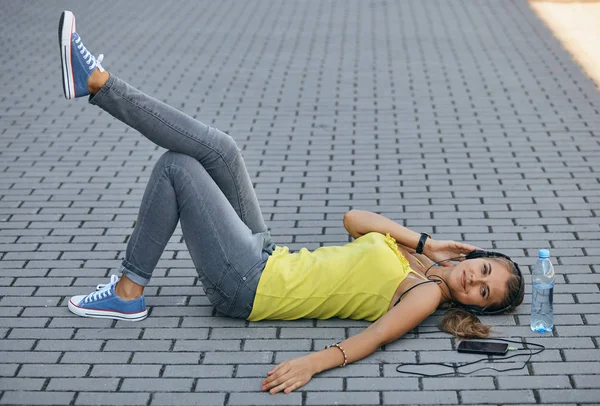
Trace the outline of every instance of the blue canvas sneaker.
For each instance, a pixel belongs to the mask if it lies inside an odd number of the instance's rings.
[[[103,58],[103,54],[96,58],[87,50],[76,31],[75,24],[75,17],[71,11],[64,11],[60,19],[58,32],[62,66],[63,86],[65,97],[69,99],[85,96],[89,94],[87,83],[89,77],[97,67],[101,72],[105,72],[100,63]]]
[[[68,303],[68,307],[71,312],[77,315],[85,317],[108,318],[120,320],[141,321],[147,317],[147,311],[144,296],[133,300],[127,301],[120,299],[115,293],[115,286],[119,279],[116,275],[112,275],[109,283],[104,285],[98,285],[97,290],[87,295],[83,295],[73,296]]]

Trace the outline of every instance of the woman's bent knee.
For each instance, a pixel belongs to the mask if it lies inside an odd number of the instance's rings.
[[[230,160],[236,157],[241,151],[236,142],[230,135],[219,130],[215,128],[215,139],[218,140],[215,144],[215,147],[225,160]]]
[[[164,153],[155,164],[155,168],[161,170],[174,165],[187,168],[187,167],[199,165],[199,162],[194,158],[188,155],[181,153],[169,150]]]

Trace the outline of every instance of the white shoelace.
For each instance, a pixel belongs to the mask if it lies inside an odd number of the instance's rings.
[[[111,296],[112,294],[111,288],[118,282],[119,278],[118,276],[113,274],[108,284],[100,284],[96,286],[97,291],[93,292],[84,298],[84,303],[88,303]]]
[[[80,53],[83,57],[90,69],[92,71],[97,67],[101,73],[105,71],[101,64],[104,57],[101,53],[97,58],[92,55],[86,48],[83,44],[79,36],[74,40]]]

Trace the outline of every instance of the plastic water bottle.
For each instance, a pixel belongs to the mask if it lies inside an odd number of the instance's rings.
[[[553,293],[555,277],[554,269],[549,257],[549,250],[545,249],[541,249],[536,263],[533,268],[532,275],[532,291],[531,314],[531,330],[535,332],[542,333],[551,332],[554,326]]]

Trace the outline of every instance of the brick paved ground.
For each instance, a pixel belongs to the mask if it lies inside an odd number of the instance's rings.
[[[277,404],[549,404],[599,403],[600,261],[599,93],[523,1],[262,1],[26,2],[1,0],[0,5],[0,363],[0,404],[211,404],[222,405]],[[490,370],[465,378],[420,378],[395,372],[398,362],[458,361],[456,341],[440,333],[414,338],[414,333],[355,365],[321,374],[300,392],[272,397],[258,392],[262,375],[275,363],[356,333],[367,324],[345,320],[249,323],[215,316],[199,285],[179,228],[166,250],[146,295],[152,315],[140,324],[73,317],[66,308],[66,299],[106,280],[123,255],[150,169],[162,151],[106,114],[82,101],[68,102],[62,96],[56,35],[59,14],[66,6],[76,12],[79,29],[89,49],[106,54],[105,67],[145,91],[235,136],[242,148],[275,241],[296,248],[348,242],[340,219],[349,208],[373,209],[439,238],[461,239],[503,251],[530,266],[539,247],[550,247],[558,272],[556,294],[556,331],[544,339],[528,331],[529,294],[516,314],[487,318],[502,336],[523,335],[549,347],[523,371],[499,373]],[[435,326],[438,314],[425,322],[425,329]]]

